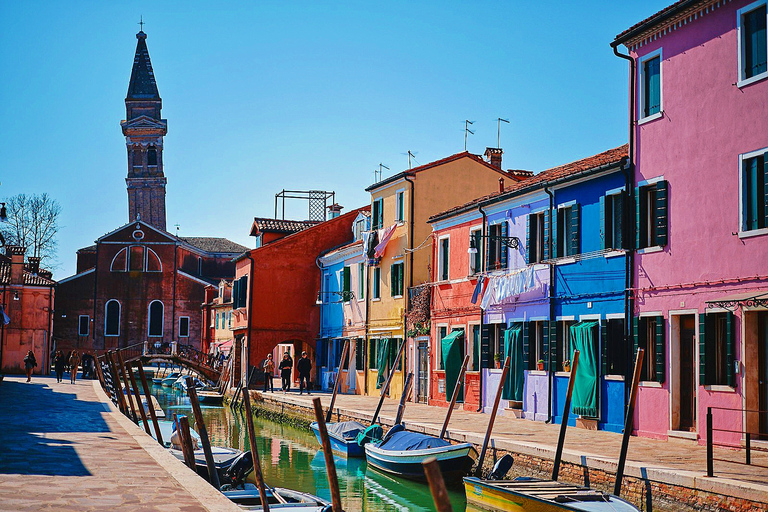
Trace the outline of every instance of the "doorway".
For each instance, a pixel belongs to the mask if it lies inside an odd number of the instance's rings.
[[[417,401],[421,403],[427,403],[428,393],[428,382],[429,378],[428,365],[428,341],[418,341],[417,349],[418,353],[417,361],[418,375],[417,397]]]
[[[696,369],[695,324],[695,315],[682,315],[680,319],[680,361],[679,384],[679,431],[696,431]]]

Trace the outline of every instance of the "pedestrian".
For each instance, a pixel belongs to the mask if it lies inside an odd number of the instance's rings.
[[[34,354],[31,349],[27,354],[24,359],[25,369],[27,377],[27,382],[30,382],[33,370],[37,365],[36,359]]]
[[[298,361],[297,368],[299,379],[300,395],[303,394],[303,389],[306,384],[307,394],[309,395],[311,394],[309,385],[310,375],[312,365],[311,361],[308,356],[306,351],[303,351],[300,360]]]
[[[69,360],[70,370],[70,381],[73,385],[76,381],[77,374],[80,361],[78,352],[76,350],[71,353]]]
[[[54,361],[54,368],[57,380],[57,382],[62,382],[63,378],[63,374],[65,369],[66,363],[64,356],[60,349],[55,352],[53,363]]]
[[[273,382],[274,367],[274,362],[272,358],[272,354],[268,354],[267,358],[264,362],[263,366],[265,382],[264,383],[264,390],[265,394],[268,390],[274,393]]]
[[[282,389],[284,393],[290,390],[290,382],[293,364],[289,354],[285,353],[279,367],[281,375],[282,385]]]

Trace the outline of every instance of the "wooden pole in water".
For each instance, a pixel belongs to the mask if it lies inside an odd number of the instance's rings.
[[[377,420],[385,398],[388,391],[395,372],[399,364],[399,362],[404,351],[406,343],[407,342],[403,341],[397,355],[391,370],[386,381],[384,386],[382,388],[379,401],[373,417],[371,423],[371,425],[375,424]]]
[[[196,463],[194,453],[194,449],[192,445],[192,439],[187,416],[180,416],[178,419],[178,429],[181,440],[181,444],[185,462],[189,468],[196,472]]]
[[[408,373],[405,383],[402,395],[399,403],[396,417],[395,421],[395,425],[400,424],[402,420],[404,413],[405,407],[413,381],[413,373]]]
[[[124,415],[128,416],[128,412],[124,397],[120,380],[116,366],[112,356],[112,351],[106,353],[106,357],[112,374],[113,387],[114,391],[117,395],[118,405],[121,411]]]
[[[630,398],[627,410],[621,448],[617,469],[615,486],[613,494],[618,497],[621,491],[624,469],[627,455],[628,445],[633,426],[633,420],[637,394],[644,355],[644,349],[640,348],[637,353],[633,376]]]
[[[580,352],[579,350],[575,350],[573,356],[569,378],[569,380],[564,407],[557,447],[556,449],[552,475],[552,480],[557,481],[559,474],[559,470],[561,462],[568,422],[571,406],[571,401]]]
[[[482,469],[484,459],[490,439],[497,412],[507,374],[508,374],[510,363],[510,356],[507,356],[504,364],[493,407],[484,440],[475,475],[480,476]]]
[[[151,399],[152,395],[150,393],[148,384],[141,360],[137,361],[137,368],[147,402],[149,412],[153,425],[158,443],[162,446],[165,446],[164,443],[153,403]]]
[[[341,379],[341,373],[343,369],[345,360],[348,353],[350,342],[347,338],[342,353],[336,380],[333,392],[328,410],[326,414],[325,421],[330,422],[332,418],[332,412],[333,408],[340,385]]]
[[[266,491],[266,486],[263,475],[257,446],[251,406],[249,392],[246,390],[243,394],[243,400],[245,407],[246,419],[250,449],[253,461],[254,474],[259,491],[260,498],[264,512],[269,512],[268,497]]]
[[[126,397],[130,407],[134,422],[138,422],[139,417],[136,409],[134,405],[134,400],[132,395],[131,388],[127,375],[125,368],[124,362],[119,348],[116,352],[116,356],[119,370],[122,379],[125,384]]]
[[[332,512],[343,512],[339,487],[338,481],[332,449],[325,422],[320,397],[313,399],[315,415],[322,443],[326,468],[332,499]]]
[[[187,385],[187,390],[192,407],[195,419],[195,424],[201,439],[202,446],[205,456],[209,477],[209,482],[218,490],[221,486],[213,457],[207,431],[202,413],[197,396],[193,377],[187,375],[186,379]]]
[[[139,408],[140,414],[147,434],[151,435],[149,424],[147,418],[147,416],[142,403],[140,390],[137,385],[132,369],[130,365],[126,365],[126,369],[136,397]],[[152,404],[149,400],[147,403],[147,408],[152,407]]]
[[[442,439],[445,434],[454,408],[456,403],[459,392],[462,386],[462,382],[469,360],[469,355],[465,355],[463,363],[453,391],[451,400],[439,438]]]
[[[429,457],[422,462],[424,472],[428,482],[435,506],[436,512],[452,512],[452,508],[448,495],[445,483],[437,461],[435,457]]]

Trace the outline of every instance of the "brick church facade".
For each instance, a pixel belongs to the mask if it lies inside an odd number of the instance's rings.
[[[159,94],[146,44],[146,34],[140,30],[126,101],[126,119],[120,123],[126,140],[128,159],[127,187],[128,197],[128,223],[98,238],[95,244],[77,251],[77,274],[59,281],[53,333],[57,349],[75,349],[100,352],[147,341],[151,344],[176,342],[201,348],[201,305],[204,301],[206,285],[217,285],[221,279],[234,277],[233,258],[249,249],[226,239],[214,237],[178,237],[166,231],[165,188],[167,181],[163,171],[163,138],[167,131],[167,121],[161,118],[162,101]]]

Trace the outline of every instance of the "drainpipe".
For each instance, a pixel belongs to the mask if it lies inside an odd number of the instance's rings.
[[[551,260],[554,259],[553,249],[554,247],[553,240],[555,235],[552,231],[552,227],[551,216],[557,214],[554,210],[554,195],[547,185],[543,188],[549,197],[550,225],[550,235],[547,241],[550,259],[549,268],[550,279],[549,292],[549,308],[550,326],[552,325],[552,321],[556,319],[555,300],[553,289],[555,282],[555,267]],[[554,418],[553,403],[554,373],[556,369],[549,368],[548,377],[549,384],[548,387],[548,417],[545,423],[552,423]],[[552,344],[551,340],[554,336],[557,344],[556,333],[549,333],[550,341],[550,353]],[[552,357],[548,354],[548,359],[552,362]]]
[[[320,256],[317,256],[315,260],[317,266],[320,271],[320,291],[318,296],[322,301],[323,286],[324,280],[323,269],[320,263]],[[320,311],[318,339],[323,339],[323,305],[320,305]],[[317,376],[320,380],[319,369],[319,351],[316,346],[315,357],[316,359],[314,363],[317,368]]]
[[[615,55],[629,62],[630,72],[630,88],[628,134],[628,160],[622,168],[624,172],[628,206],[625,210],[624,219],[624,245],[626,250],[625,255],[625,290],[624,307],[625,329],[625,346],[629,347],[632,336],[632,325],[633,299],[631,290],[633,282],[634,259],[635,223],[634,214],[635,210],[634,205],[635,200],[634,193],[634,111],[636,93],[635,62],[631,56],[618,53],[618,43],[614,42],[611,46]],[[629,374],[627,372],[632,366],[633,355],[629,349],[625,368],[625,385],[626,403],[628,403],[629,386],[626,385],[626,380]]]
[[[47,349],[44,355],[44,369],[42,373],[44,376],[50,368],[50,362],[51,342],[53,339],[52,326],[53,328],[53,298],[54,290],[56,285],[49,286],[49,295],[48,318],[48,338]]]
[[[365,262],[366,295],[365,298],[365,330],[363,348],[364,353],[363,358],[364,384],[364,394],[367,395],[368,391],[368,347],[369,325],[370,288],[370,276],[367,262]],[[365,257],[367,258],[367,247]]]
[[[254,273],[255,263],[249,251],[244,255],[250,260],[249,279],[248,300],[247,313],[248,317],[247,332],[247,348],[246,371],[246,390],[248,389],[250,374],[250,357],[251,351],[250,351],[252,328],[252,307],[254,291],[253,289],[254,283]]]
[[[96,349],[96,330],[98,323],[96,322],[97,306],[98,275],[99,275],[98,269],[99,263],[99,254],[100,244],[97,240],[96,247],[96,257],[94,269],[94,278],[93,301],[93,327],[92,332],[93,344],[94,352]],[[103,336],[102,340],[105,346],[106,341],[107,340]],[[107,349],[104,345],[103,349]]]
[[[406,296],[406,312],[403,319],[403,343],[407,343],[408,297],[410,297],[410,290],[413,286],[414,246],[414,204],[415,182],[407,175],[403,178],[410,183],[409,205],[409,267],[409,290]],[[407,371],[407,351],[405,351],[404,360],[402,364],[403,371],[402,373],[404,378]]]
[[[482,214],[481,241],[480,247],[477,248],[480,253],[481,275],[485,265],[485,260],[482,248],[485,246],[486,234],[487,214],[480,205],[477,210]],[[483,384],[482,369],[483,371],[482,362],[482,347],[480,351],[479,370],[480,374],[479,383],[479,402],[477,412],[482,412],[483,408]],[[482,346],[482,335],[484,324],[484,311],[481,305],[480,314],[480,341]]]
[[[176,288],[177,276],[178,254],[178,242],[174,248],[174,268],[173,287],[172,294],[173,292],[172,311],[172,318],[171,343],[173,343],[175,339],[176,313]]]

